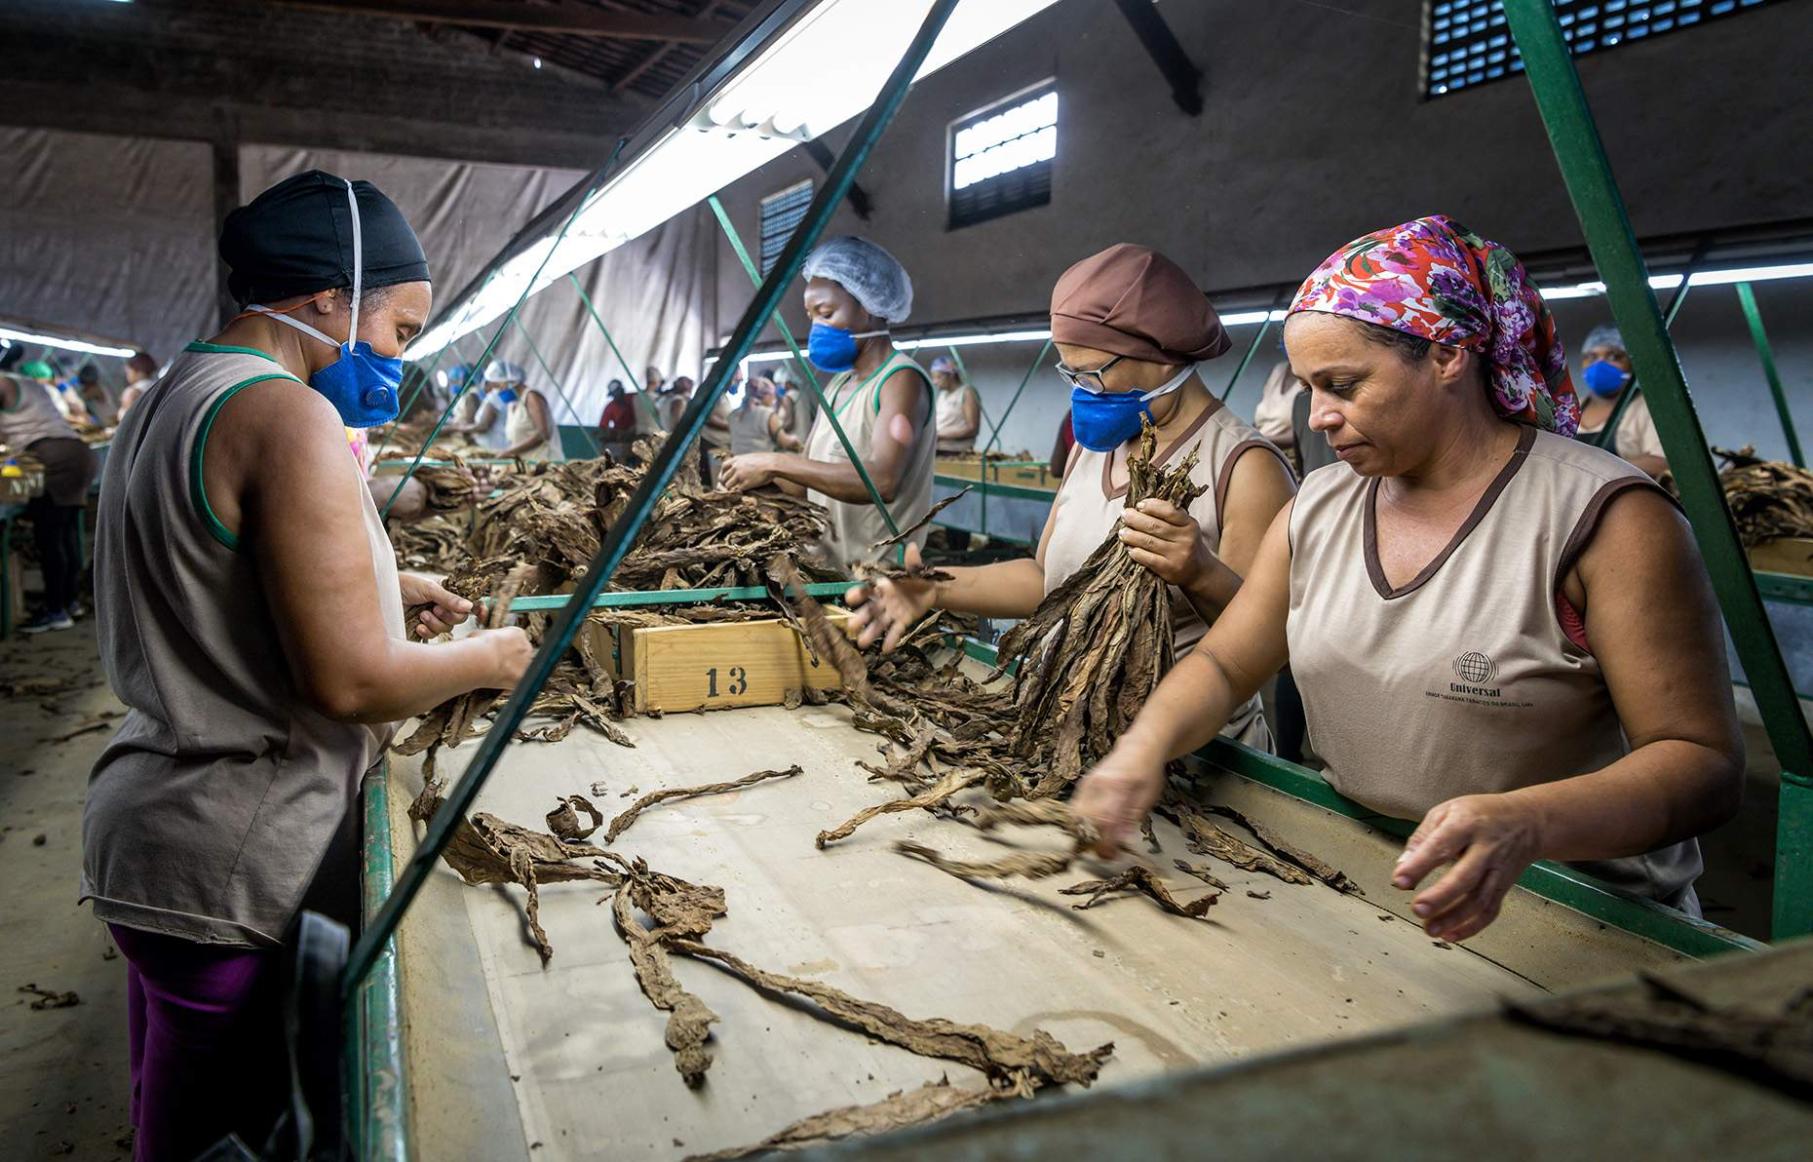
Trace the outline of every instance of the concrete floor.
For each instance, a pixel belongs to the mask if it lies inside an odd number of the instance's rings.
[[[116,720],[62,743],[54,737],[123,709],[104,686],[96,660],[92,618],[71,631],[0,642],[0,758],[0,878],[4,939],[0,941],[0,989],[10,1003],[0,1004],[0,1158],[19,1161],[51,1158],[122,1159],[130,1156],[124,959],[113,948],[104,927],[77,901],[81,852],[81,812],[89,769],[111,735]],[[33,1011],[30,995],[14,991],[29,983],[58,992],[75,991],[81,1000],[75,1007]],[[52,679],[44,693],[15,692],[13,683]]]
[[[6,939],[0,943],[0,984],[16,1003],[0,1005],[0,1159],[129,1158],[124,963],[93,916],[76,902],[81,855],[80,818],[88,771],[115,727],[113,719],[64,742],[56,737],[122,709],[100,679],[91,618],[72,631],[0,643],[0,787],[0,887]],[[1746,725],[1751,778],[1740,817],[1705,840],[1708,869],[1699,886],[1710,919],[1759,938],[1767,936],[1775,813],[1772,757],[1760,729]],[[29,983],[81,997],[76,1007],[33,1011],[27,994],[13,991]],[[44,692],[14,691],[12,684],[48,679]]]

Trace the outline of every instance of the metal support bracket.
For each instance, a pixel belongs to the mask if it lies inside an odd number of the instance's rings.
[[[1116,4],[1170,87],[1172,98],[1181,110],[1192,117],[1200,116],[1204,108],[1201,86],[1203,73],[1190,59],[1152,0],[1116,0]]]

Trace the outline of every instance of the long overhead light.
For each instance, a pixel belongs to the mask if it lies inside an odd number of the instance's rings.
[[[110,346],[86,341],[0,327],[0,340],[32,344],[98,355],[127,358],[135,354],[135,348]]]
[[[689,119],[669,129],[621,167],[586,200],[558,245],[550,235],[507,259],[470,300],[411,344],[410,358],[425,358],[454,340],[502,316],[527,291],[534,294],[579,267],[640,236],[795,147],[855,117],[873,102],[893,65],[923,22],[932,0],[822,0],[761,49],[755,57],[697,105]],[[950,18],[915,79],[921,79],[1057,2],[1053,0],[964,0]]]

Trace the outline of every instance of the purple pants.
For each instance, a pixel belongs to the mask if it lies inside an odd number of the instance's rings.
[[[281,1014],[280,952],[208,945],[111,924],[109,929],[128,962],[128,1021],[131,1085],[131,1122],[136,1132],[134,1162],[186,1162],[233,1131],[255,1150],[262,1146],[280,1109],[288,1078]]]

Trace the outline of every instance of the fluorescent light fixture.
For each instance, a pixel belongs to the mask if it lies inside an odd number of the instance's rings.
[[[671,128],[613,173],[603,186],[589,195],[557,248],[553,232],[506,260],[468,301],[410,344],[409,358],[426,358],[454,340],[504,315],[526,290],[533,295],[579,267],[640,236],[795,147],[855,117],[870,106],[931,8],[931,0],[822,0],[777,36],[705,101],[689,121]],[[1051,0],[961,0],[915,78],[919,80],[1055,3]]]
[[[1813,263],[1802,263],[1694,272],[1688,282],[1695,287],[1813,277]],[[1589,281],[1573,285],[1539,288],[1544,300],[1555,301],[1604,296],[1607,288],[1602,281]],[[1662,290],[1680,288],[1684,276],[1678,273],[1649,276],[1647,281],[1652,289]]]
[[[1281,309],[1232,313],[1220,316],[1220,321],[1224,327],[1235,327],[1259,324],[1266,321],[1279,322],[1285,319],[1289,312]]]
[[[72,339],[0,327],[0,338],[12,342],[19,342],[98,355],[127,358],[136,353],[132,347],[118,347]]]
[[[1046,329],[958,335],[897,341],[894,345],[898,350],[914,350],[922,348],[936,348],[1036,341],[1043,341],[1051,338],[1051,332]]]

